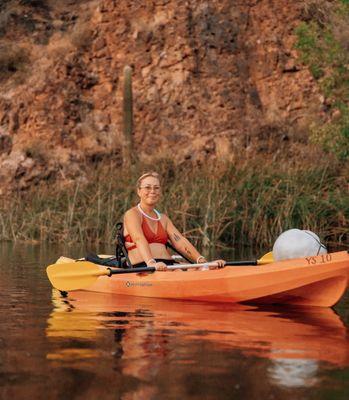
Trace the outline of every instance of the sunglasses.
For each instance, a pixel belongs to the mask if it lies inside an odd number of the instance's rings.
[[[152,190],[154,190],[154,192],[159,192],[161,188],[161,187],[157,185],[153,186],[149,185],[144,185],[146,186],[141,186],[138,188],[143,189],[148,192],[150,192]]]

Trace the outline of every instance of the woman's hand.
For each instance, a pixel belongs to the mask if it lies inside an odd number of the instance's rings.
[[[156,267],[154,268],[158,271],[165,271],[167,270],[167,266],[166,264],[162,262],[158,262],[154,259],[150,259],[149,261],[148,259],[147,266],[150,267]]]
[[[161,262],[157,262],[157,263],[153,265],[151,265],[155,267],[157,271],[166,271],[167,269],[167,265],[165,263]]]
[[[217,264],[214,266],[210,266],[210,269],[224,268],[226,263],[226,261],[221,259],[216,260],[210,262]]]

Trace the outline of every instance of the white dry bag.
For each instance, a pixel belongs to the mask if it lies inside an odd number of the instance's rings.
[[[279,261],[289,259],[305,257],[310,256],[314,256],[327,253],[327,249],[321,242],[318,236],[314,233],[310,231],[304,230],[295,229],[291,229],[282,233],[277,239],[274,244],[273,249],[273,256],[275,261]]]

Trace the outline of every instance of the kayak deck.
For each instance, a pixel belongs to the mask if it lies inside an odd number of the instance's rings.
[[[85,290],[121,295],[202,301],[240,303],[245,302],[268,304],[286,304],[330,307],[337,303],[345,291],[348,284],[349,270],[349,254],[345,251],[316,256],[277,262],[260,266],[228,267],[216,270],[184,271],[180,270],[163,272],[159,271],[151,274],[121,274],[110,277],[106,276],[101,276],[90,286]]]

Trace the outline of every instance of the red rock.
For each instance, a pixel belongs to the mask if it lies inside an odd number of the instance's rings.
[[[250,152],[258,141],[260,128],[276,120],[280,124],[293,122],[294,131],[310,118],[310,112],[320,112],[319,90],[307,69],[298,69],[297,54],[293,47],[295,40],[293,29],[301,21],[300,1],[286,2],[263,0],[256,2],[240,2],[232,4],[229,0],[195,1],[140,2],[105,0],[99,1],[67,2],[63,14],[61,2],[53,2],[46,18],[52,19],[52,32],[47,45],[35,42],[35,33],[23,32],[19,26],[11,25],[11,29],[1,40],[15,43],[28,49],[28,65],[33,66],[18,84],[18,73],[1,82],[0,117],[2,127],[16,137],[5,152],[11,151],[9,159],[0,158],[0,171],[7,171],[6,185],[10,189],[18,185],[14,178],[13,165],[21,163],[21,188],[44,175],[38,164],[30,166],[18,159],[32,138],[39,138],[50,146],[50,159],[68,170],[71,163],[77,169],[87,150],[92,158],[95,146],[99,156],[114,154],[110,144],[118,141],[122,134],[122,95],[123,67],[131,64],[134,68],[133,77],[136,145],[140,158],[148,157],[148,148],[154,155],[154,141],[159,144],[157,151],[161,154],[179,134],[182,139],[176,145],[175,161],[181,162],[187,157],[200,160],[211,157],[230,157],[229,144],[238,151],[243,151],[246,142],[250,141]],[[90,46],[74,47],[71,42],[74,27],[84,19],[92,33]],[[96,132],[104,132],[109,129],[109,142],[95,137],[80,127],[95,124]],[[18,13],[25,12],[18,6]]]

